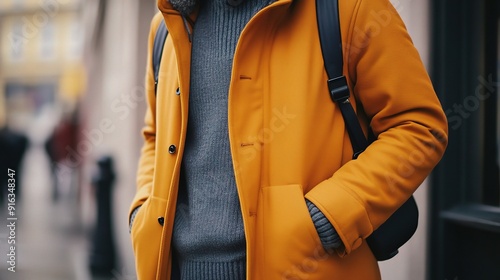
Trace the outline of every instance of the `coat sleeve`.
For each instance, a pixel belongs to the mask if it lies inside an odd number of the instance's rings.
[[[350,25],[347,40],[344,47],[348,73],[352,86],[352,92],[365,113],[377,138],[358,158],[345,164],[330,178],[311,189],[305,196],[320,209],[336,229],[345,246],[345,255],[354,250],[400,206],[407,200],[440,160],[447,144],[447,120],[431,83],[430,79],[398,13],[388,0],[359,0]]]
[[[141,206],[151,193],[154,170],[155,154],[156,126],[156,101],[154,75],[152,61],[152,52],[155,35],[159,25],[163,19],[161,13],[157,13],[153,19],[151,24],[148,43],[147,65],[145,83],[145,90],[147,105],[145,119],[145,125],[142,131],[144,142],[141,152],[137,175],[137,190],[129,211],[129,220],[132,213],[137,207]]]

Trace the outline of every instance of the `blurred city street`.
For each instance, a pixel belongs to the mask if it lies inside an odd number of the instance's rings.
[[[148,28],[150,20],[157,10],[155,1],[132,1],[125,4],[118,1],[82,0],[1,0],[0,5],[0,179],[0,280],[45,280],[136,279],[127,218],[128,208],[135,191],[135,173],[141,143],[140,130],[145,109],[144,100],[125,104],[120,100],[124,94],[143,96],[143,87]],[[107,188],[110,194],[99,201],[93,180],[97,170],[97,160],[106,154],[115,162],[112,171],[116,179]],[[16,179],[16,198],[10,210],[7,200],[9,174]],[[98,200],[106,209],[99,213]],[[102,123],[107,123],[108,130],[102,132]],[[104,222],[105,227],[97,227],[98,221]]]
[[[5,242],[8,235],[7,220],[7,207],[1,207],[1,219],[4,224],[0,228],[0,253],[0,279],[36,279],[43,280],[70,279],[85,280],[90,278],[86,265],[88,257],[89,244],[86,232],[81,230],[82,224],[80,214],[75,211],[74,204],[78,202],[69,194],[60,197],[59,201],[52,201],[52,188],[53,180],[50,175],[50,163],[42,146],[32,146],[27,152],[24,163],[23,188],[16,203],[16,214],[18,218],[15,231],[16,235],[16,273],[8,271],[7,255],[9,245]]]
[[[22,168],[22,187],[16,197],[15,208],[16,225],[15,230],[15,265],[15,273],[9,270],[9,248],[8,238],[11,234],[8,226],[8,208],[5,202],[0,207],[0,219],[2,223],[0,230],[0,279],[13,280],[128,280],[135,279],[133,265],[129,262],[125,268],[125,260],[119,258],[116,267],[106,276],[93,276],[89,268],[92,246],[92,236],[96,215],[94,199],[95,193],[93,188],[77,190],[76,176],[59,176],[59,186],[66,186],[59,189],[57,200],[54,196],[54,182],[55,178],[51,176],[51,164],[43,147],[34,140],[25,156]],[[128,241],[128,232],[125,223],[118,222],[114,224],[122,224],[119,230],[114,230],[116,238],[120,238]],[[127,209],[129,200],[115,199],[115,209]],[[115,215],[126,217],[125,212]]]
[[[16,181],[22,184],[16,184],[17,192],[12,217],[5,196],[0,208],[0,219],[2,223],[0,230],[0,279],[11,280],[128,280],[135,279],[133,264],[130,260],[119,256],[128,250],[116,249],[114,253],[119,255],[115,267],[106,275],[92,275],[90,268],[91,253],[93,249],[93,234],[97,218],[96,199],[96,188],[89,182],[96,169],[91,167],[85,175],[81,174],[83,165],[70,168],[68,163],[59,164],[57,169],[51,170],[56,164],[50,160],[44,146],[57,118],[54,110],[46,109],[30,124],[27,135],[29,146],[24,156],[20,170],[16,170]],[[116,211],[116,221],[110,222],[114,232],[113,243],[128,244],[128,229],[125,218],[130,199],[120,199],[120,190],[114,183],[111,187],[111,193],[116,193],[115,198],[107,202]],[[15,272],[8,270],[12,265],[9,261],[11,253],[11,245],[15,245]],[[14,228],[9,228],[9,217],[17,218]],[[81,183],[81,176],[87,177],[86,184]],[[8,243],[13,238],[16,243]]]

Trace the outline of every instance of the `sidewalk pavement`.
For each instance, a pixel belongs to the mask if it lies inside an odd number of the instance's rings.
[[[83,231],[79,218],[79,209],[74,198],[61,196],[59,201],[52,201],[52,180],[50,176],[49,161],[43,149],[35,146],[28,150],[24,162],[23,184],[19,197],[16,197],[15,210],[16,221],[7,221],[8,215],[8,207],[5,201],[0,206],[0,279],[7,280],[88,280],[91,278],[87,269],[89,245],[88,234]],[[10,246],[15,246],[15,273],[7,269],[12,266],[8,262],[12,254]],[[8,237],[14,235],[15,244],[8,244]],[[7,226],[15,224],[13,232]]]

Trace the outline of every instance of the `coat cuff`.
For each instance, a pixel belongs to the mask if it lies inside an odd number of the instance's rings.
[[[306,203],[313,222],[325,251],[329,251],[339,249],[343,245],[341,240],[337,232],[333,226],[326,217],[313,203],[306,199]]]
[[[366,209],[360,200],[353,194],[331,178],[322,182],[307,193],[305,197],[313,203],[325,215],[337,232],[341,239],[343,244],[343,250],[337,250],[340,257],[344,257],[363,244],[363,239],[370,235],[373,231],[373,227],[370,220]]]

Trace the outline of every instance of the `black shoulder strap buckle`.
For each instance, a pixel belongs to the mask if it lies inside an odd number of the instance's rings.
[[[350,95],[350,93],[346,78],[345,76],[341,76],[336,78],[330,79],[328,81],[328,86],[330,93],[331,98],[334,102],[339,103],[343,103],[348,102],[348,99]]]

